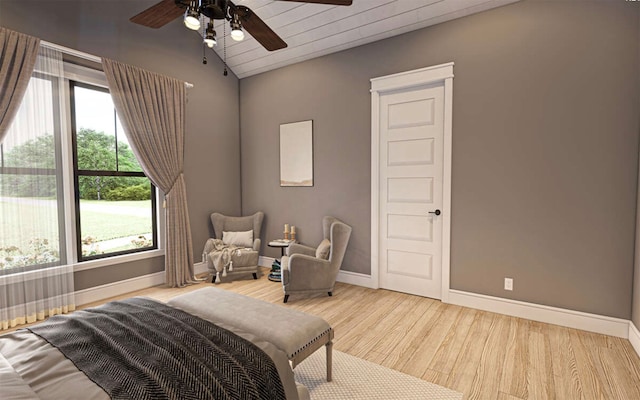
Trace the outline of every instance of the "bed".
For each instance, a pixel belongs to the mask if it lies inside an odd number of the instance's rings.
[[[160,398],[273,399],[309,399],[309,392],[305,387],[295,382],[293,372],[286,353],[273,344],[243,329],[219,322],[214,323],[179,308],[145,298],[132,298],[52,318],[42,323],[0,336],[0,393],[3,399],[104,399],[115,398],[156,399]]]

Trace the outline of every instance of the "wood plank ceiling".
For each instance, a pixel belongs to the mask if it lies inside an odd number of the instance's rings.
[[[379,40],[511,3],[518,0],[354,0],[351,6],[335,6],[319,4],[307,4],[288,1],[260,0],[236,0],[235,4],[249,7],[262,19],[288,44],[287,48],[271,52],[266,50],[246,32],[243,42],[236,42],[229,37],[230,29],[226,25],[226,60],[229,67],[239,78],[243,78],[306,60]],[[219,19],[215,24],[219,44],[213,49],[220,57],[224,58],[223,22]]]

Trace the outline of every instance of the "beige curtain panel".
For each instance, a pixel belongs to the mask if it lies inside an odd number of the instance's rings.
[[[185,183],[183,173],[186,94],[184,82],[104,58],[102,61],[113,101],[132,149],[146,174],[153,183],[166,194],[166,232],[165,261],[166,283],[172,287],[180,287],[196,282],[193,264],[193,252]]]
[[[0,133],[0,143],[2,142],[19,108],[33,72],[39,49],[40,39],[0,27],[0,89]]]

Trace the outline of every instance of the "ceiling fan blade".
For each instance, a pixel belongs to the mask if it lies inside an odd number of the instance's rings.
[[[352,0],[279,0],[282,1],[292,1],[304,3],[326,4],[329,5],[349,6],[352,5]]]
[[[162,0],[162,1],[136,15],[130,19],[131,22],[156,29],[161,27],[172,21],[184,13],[184,9],[178,5],[177,5],[175,0]]]
[[[251,10],[244,6],[235,6],[236,13],[237,13],[245,30],[251,34],[263,47],[269,51],[279,50],[287,47],[287,44]]]

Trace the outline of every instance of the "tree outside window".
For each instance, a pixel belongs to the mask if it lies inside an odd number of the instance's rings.
[[[75,179],[79,259],[84,260],[148,249],[156,248],[155,197],[155,189],[143,172],[127,141],[108,92],[103,89],[71,81],[72,105],[72,124],[74,136],[74,171]]]

